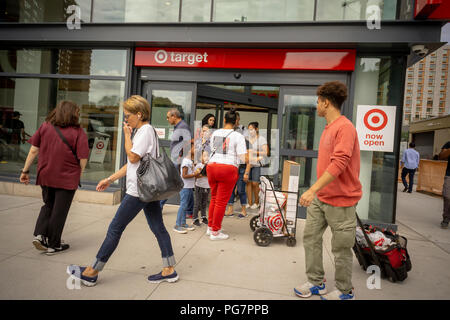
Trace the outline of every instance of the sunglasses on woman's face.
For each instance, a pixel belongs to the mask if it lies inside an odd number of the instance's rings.
[[[128,115],[124,113],[124,119],[127,120],[128,120],[128,119],[131,115],[132,114],[128,114]]]

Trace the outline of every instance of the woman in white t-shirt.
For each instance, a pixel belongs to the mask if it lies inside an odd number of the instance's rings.
[[[162,254],[163,268],[160,273],[149,276],[148,280],[152,283],[158,283],[163,281],[174,282],[178,280],[178,275],[174,269],[175,261],[170,237],[163,223],[161,206],[159,201],[146,203],[139,200],[136,171],[140,164],[141,158],[149,152],[155,158],[157,153],[157,140],[155,131],[149,123],[150,115],[150,105],[143,97],[135,95],[126,100],[123,105],[125,122],[123,128],[124,133],[125,149],[128,161],[121,169],[107,178],[100,181],[97,186],[97,191],[104,191],[114,181],[126,176],[126,193],[108,229],[107,234],[92,266],[84,267],[73,265],[68,266],[67,272],[87,286],[94,286],[100,272],[115,250],[126,226],[143,210],[150,228],[156,237]],[[133,129],[135,130],[132,136]]]
[[[211,191],[211,197],[209,209],[209,214],[207,235],[210,235],[210,240],[225,240],[229,236],[220,231],[227,204],[238,178],[238,168],[240,163],[245,163],[246,145],[244,136],[234,130],[237,119],[236,109],[232,109],[225,114],[224,128],[217,130],[212,134],[210,143],[211,149],[211,157],[207,166],[207,176]]]
[[[244,180],[247,181],[247,190],[248,206],[252,209],[256,209],[260,206],[259,197],[259,187],[261,172],[261,167],[266,164],[268,155],[268,146],[267,141],[264,137],[259,134],[259,122],[252,122],[248,124],[248,128],[249,136],[248,134],[249,148],[249,161],[251,168],[249,175],[246,178],[244,175]]]

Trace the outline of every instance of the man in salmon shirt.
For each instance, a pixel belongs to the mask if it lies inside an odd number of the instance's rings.
[[[317,173],[318,180],[302,195],[299,202],[301,206],[308,207],[303,242],[304,242],[307,282],[293,289],[296,295],[305,298],[318,294],[324,300],[349,300],[354,299],[354,292],[351,280],[353,255],[352,250],[355,241],[356,223],[356,206],[362,195],[362,188],[359,180],[360,164],[360,152],[356,129],[350,120],[341,114],[341,107],[347,96],[347,85],[337,81],[325,83],[317,89],[317,115],[325,118],[327,123],[321,137],[318,154]],[[332,233],[332,251],[335,258],[335,272],[336,290],[327,293],[325,285],[322,252],[323,233],[329,225]]]

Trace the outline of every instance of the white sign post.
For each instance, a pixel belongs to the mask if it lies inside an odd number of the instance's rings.
[[[94,162],[99,163],[103,163],[104,161],[105,156],[109,141],[109,137],[105,139],[96,137],[92,149],[90,157],[89,162],[94,163]]]
[[[393,152],[394,148],[396,106],[384,106],[362,105],[358,105],[357,110],[356,131],[357,129],[360,150],[370,151]]]

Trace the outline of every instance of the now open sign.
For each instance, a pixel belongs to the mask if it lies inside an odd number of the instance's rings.
[[[393,152],[394,148],[395,122],[396,110],[396,106],[384,106],[362,105],[357,105],[357,111],[356,128],[358,135],[360,150],[371,151]]]

